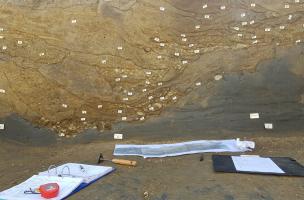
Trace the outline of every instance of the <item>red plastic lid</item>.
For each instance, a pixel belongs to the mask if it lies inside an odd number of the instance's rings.
[[[53,198],[57,196],[58,196],[59,190],[59,185],[56,183],[49,183],[47,184],[41,185],[39,188],[39,190],[41,194],[42,197],[45,198],[50,199],[48,198]]]

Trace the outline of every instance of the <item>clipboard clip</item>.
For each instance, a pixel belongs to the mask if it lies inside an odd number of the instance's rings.
[[[48,169],[48,174],[50,177],[50,171],[53,169],[55,169],[55,175],[59,177],[70,176],[71,176],[69,165],[68,167],[67,165],[63,167],[60,174],[58,174],[57,167],[56,165],[50,165]],[[64,172],[67,170],[67,173]]]

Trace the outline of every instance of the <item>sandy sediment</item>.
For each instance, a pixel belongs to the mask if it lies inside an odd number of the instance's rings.
[[[303,39],[303,3],[287,3],[283,1],[256,1],[254,5],[243,1],[215,1],[205,4],[200,1],[140,1],[112,1],[2,1],[0,11],[0,58],[0,87],[6,91],[0,94],[0,109],[2,117],[11,113],[16,113],[35,124],[51,128],[64,135],[74,134],[88,128],[95,128],[102,130],[111,129],[113,122],[122,121],[144,121],[151,116],[158,115],[167,107],[175,103],[199,87],[207,87],[215,82],[215,76],[220,77],[233,72],[254,72],[257,64],[264,60],[272,58],[295,45],[301,45]],[[301,67],[296,67],[292,72],[304,75]]]

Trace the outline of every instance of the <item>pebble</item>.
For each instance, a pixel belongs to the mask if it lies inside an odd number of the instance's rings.
[[[224,77],[221,75],[215,75],[214,79],[217,81],[222,79]]]

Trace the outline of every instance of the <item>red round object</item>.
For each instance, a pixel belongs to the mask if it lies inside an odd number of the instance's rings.
[[[59,189],[59,185],[56,183],[49,183],[47,184],[41,185],[39,188],[39,190],[41,194],[42,197],[47,199],[56,197],[57,195],[58,197]]]

